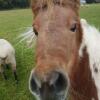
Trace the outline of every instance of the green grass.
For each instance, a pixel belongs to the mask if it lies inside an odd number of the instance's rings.
[[[4,38],[11,42],[14,46],[16,50],[17,69],[18,71],[19,83],[17,86],[15,83],[14,78],[12,74],[11,70],[7,71],[7,74],[9,79],[6,81],[3,79],[1,75],[0,76],[0,100],[35,100],[31,94],[30,93],[28,89],[28,80],[31,69],[35,66],[35,48],[33,47],[32,49],[28,49],[25,43],[18,44],[17,45],[18,41],[16,37],[27,29],[25,28],[28,27],[32,25],[32,13],[30,9],[24,9],[22,10],[16,10],[4,11],[0,11],[0,38]],[[96,5],[90,5],[82,6],[81,8],[80,15],[82,18],[86,18],[91,24],[95,25],[95,26],[100,28],[100,4]]]
[[[85,18],[89,23],[97,27],[98,28],[100,28],[100,4],[90,4],[92,5],[88,5],[82,6],[80,12],[81,18]]]
[[[34,62],[35,54],[33,48],[32,49],[28,49],[26,45],[22,43],[21,44],[17,44],[19,40],[17,38],[20,34],[26,30],[26,27],[28,27],[32,25],[32,14],[30,9],[25,9],[21,10],[17,10],[5,11],[1,11],[0,14],[0,38],[4,38],[11,42],[15,48],[16,50],[17,69],[18,71],[19,84],[17,86],[15,83],[13,75],[10,69],[7,73],[9,79],[6,81],[3,79],[1,75],[0,76],[0,100],[33,100],[33,98],[30,93],[28,89],[28,80],[31,69],[35,66]]]

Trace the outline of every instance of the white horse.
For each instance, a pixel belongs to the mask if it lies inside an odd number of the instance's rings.
[[[15,51],[13,47],[7,40],[1,39],[0,40],[0,73],[2,73],[3,74],[5,79],[7,79],[7,76],[5,74],[5,69],[4,71],[5,67],[8,67],[6,66],[11,65],[14,75],[16,81],[19,81],[17,80],[16,67],[16,62],[15,55]]]

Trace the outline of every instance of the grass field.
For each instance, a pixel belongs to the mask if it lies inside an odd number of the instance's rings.
[[[11,70],[7,70],[8,80],[6,81],[3,79],[1,75],[0,76],[0,100],[35,100],[30,93],[28,89],[28,80],[31,69],[35,66],[35,48],[29,49],[27,47],[24,43],[17,44],[19,40],[17,39],[18,35],[19,35],[25,31],[26,29],[26,27],[28,27],[32,25],[32,14],[30,9],[25,9],[21,10],[14,10],[4,11],[0,11],[0,38],[4,38],[11,42],[15,48],[16,50],[17,69],[18,71],[19,83],[17,86],[15,83],[14,78],[12,74]],[[100,28],[100,4],[96,5],[90,5],[82,6],[80,11],[80,15],[82,18],[86,18],[90,23],[94,25],[98,28]]]

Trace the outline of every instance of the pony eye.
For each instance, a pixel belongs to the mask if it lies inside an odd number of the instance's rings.
[[[75,32],[77,28],[77,25],[75,23],[71,28],[70,30],[73,32]]]
[[[36,29],[34,28],[33,30],[36,36],[38,36],[38,33]]]

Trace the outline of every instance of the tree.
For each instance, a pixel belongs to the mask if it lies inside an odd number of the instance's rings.
[[[0,0],[0,9],[5,9],[18,8],[19,7],[20,8],[24,8],[29,6],[29,0]]]
[[[86,0],[87,3],[94,3],[96,1],[94,0]]]
[[[4,8],[8,9],[13,7],[12,2],[12,0],[0,0],[0,9],[6,9]]]

